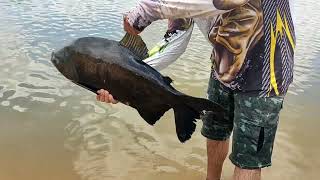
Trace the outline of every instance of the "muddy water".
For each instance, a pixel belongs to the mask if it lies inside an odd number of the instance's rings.
[[[197,130],[192,140],[183,145],[179,143],[175,135],[172,111],[168,112],[155,127],[148,126],[138,115],[136,111],[122,105],[108,105],[96,102],[94,95],[71,84],[58,74],[49,62],[50,52],[80,36],[99,36],[119,40],[123,33],[121,29],[121,14],[134,5],[136,1],[90,0],[86,1],[74,0],[58,0],[54,1],[26,0],[17,1],[0,0],[0,160],[0,180],[80,180],[135,179],[139,180],[176,179],[205,179],[206,158],[205,141],[199,132],[202,122],[198,122]],[[309,0],[304,2],[296,2],[295,6],[298,42],[295,67],[295,79],[286,98],[275,146],[273,166],[266,169],[264,175],[265,179],[284,180],[319,180],[320,158],[320,143],[319,139],[320,117],[319,109],[320,103],[320,61],[320,36],[317,32],[320,27],[318,19],[320,3],[315,0]],[[177,62],[161,72],[172,77],[176,88],[191,95],[204,97],[210,70],[209,65],[210,46],[196,28],[187,51]],[[165,22],[157,22],[142,34],[149,46],[160,39],[165,30]],[[229,180],[232,174],[232,164],[228,161],[224,167],[223,177]]]

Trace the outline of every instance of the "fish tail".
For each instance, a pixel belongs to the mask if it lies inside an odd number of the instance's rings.
[[[221,106],[206,99],[201,98],[197,98],[185,95],[183,95],[182,97],[181,95],[182,101],[183,103],[178,105],[172,109],[174,109],[176,127],[176,131],[178,138],[181,142],[185,142],[187,140],[191,138],[191,136],[195,130],[196,126],[195,121],[196,123],[196,119],[200,119],[200,115],[205,111],[211,111],[215,113],[218,113],[218,116],[222,114],[224,110]]]
[[[191,136],[195,130],[196,126],[195,121],[200,117],[200,113],[189,107],[185,105],[181,105],[174,108],[175,121],[176,127],[176,131],[178,138],[181,141],[179,142],[184,142],[191,138]]]

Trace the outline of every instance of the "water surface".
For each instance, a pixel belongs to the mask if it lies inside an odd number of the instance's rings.
[[[109,105],[96,102],[95,95],[78,87],[67,81],[55,70],[49,61],[51,52],[79,37],[88,36],[98,36],[119,40],[123,34],[121,26],[122,14],[135,5],[136,1],[92,0],[83,1],[77,0],[9,0],[0,0],[0,130],[0,179],[11,180],[80,180],[135,179],[139,180],[176,179],[205,179],[206,157],[205,140],[199,133],[202,122],[198,122],[197,130],[192,139],[185,144],[180,144],[176,138],[173,119],[173,112],[169,111],[155,127],[150,127],[141,119],[136,111],[123,105]],[[265,170],[264,178],[278,180],[319,180],[320,159],[319,122],[320,78],[320,35],[318,31],[320,24],[318,20],[320,2],[315,0],[302,1],[297,1],[295,5],[296,19],[297,45],[294,81],[285,100],[276,141],[272,167]],[[174,64],[162,72],[174,79],[174,86],[185,93],[196,96],[205,97],[210,68],[210,46],[196,27],[186,53]],[[149,47],[159,40],[165,31],[165,22],[161,21],[154,24],[142,34]],[[233,165],[227,160],[223,174],[224,179],[231,179]]]

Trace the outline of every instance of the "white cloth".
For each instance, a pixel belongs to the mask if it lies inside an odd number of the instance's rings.
[[[154,68],[158,70],[161,70],[165,68],[178,59],[185,51],[187,47],[189,40],[190,40],[193,28],[193,23],[187,31],[178,31],[169,38],[161,40],[156,46],[161,46],[161,50],[152,55],[143,61],[145,62]]]

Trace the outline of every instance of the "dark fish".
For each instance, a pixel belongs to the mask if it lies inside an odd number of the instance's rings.
[[[78,39],[70,45],[52,54],[52,62],[59,71],[67,78],[73,82],[95,93],[100,89],[106,89],[113,95],[115,99],[136,109],[144,120],[152,125],[163,116],[165,112],[172,108],[174,109],[177,136],[182,143],[190,138],[196,127],[195,121],[200,118],[200,114],[204,111],[211,111],[221,116],[223,110],[220,106],[206,99],[192,97],[179,92],[170,85],[172,81],[169,77],[162,76],[160,73],[142,61],[147,57],[147,48],[140,36],[127,35],[119,42],[102,38],[92,37],[87,37]]]

